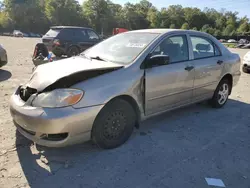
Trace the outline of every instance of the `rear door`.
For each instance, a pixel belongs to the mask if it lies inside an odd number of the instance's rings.
[[[80,29],[78,33],[79,42],[78,43],[81,48],[82,52],[83,51],[96,44],[100,40],[98,35],[92,30],[88,29]]]
[[[202,100],[208,98],[212,96],[222,75],[223,68],[224,64],[222,60],[222,56],[220,51],[213,41],[206,37],[200,36],[193,36],[191,35],[190,37],[192,45],[193,52],[193,56],[194,58],[193,63],[195,67],[195,72],[194,89],[193,100],[196,101]]]
[[[192,99],[193,86],[194,78],[194,67],[189,60],[189,51],[187,39],[187,35],[174,35],[164,39],[156,48],[151,54],[151,56],[161,54],[168,55],[170,59],[169,63],[165,65],[161,65],[146,69],[145,72],[145,92],[146,114],[147,115],[153,114],[190,103]]]

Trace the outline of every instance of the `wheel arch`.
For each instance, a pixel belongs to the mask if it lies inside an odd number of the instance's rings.
[[[229,93],[230,96],[232,90],[233,84],[233,76],[229,73],[225,74],[221,79],[220,82],[225,79],[227,79],[228,80],[230,85],[231,85]]]
[[[136,114],[136,123],[135,127],[138,128],[139,128],[139,126],[141,119],[141,115],[139,107],[136,101],[132,96],[124,94],[125,95],[120,95],[113,98],[106,103],[106,105],[112,101],[117,100],[115,99],[120,99],[124,100],[130,104],[133,108]]]
[[[70,49],[70,48],[75,47],[79,50],[79,53],[81,53],[81,49],[80,46],[79,46],[76,44],[73,44],[69,45],[66,51],[66,54],[68,54],[68,53]]]

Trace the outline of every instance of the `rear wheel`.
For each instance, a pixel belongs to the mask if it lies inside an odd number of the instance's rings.
[[[78,55],[80,52],[79,48],[77,46],[73,46],[69,48],[67,54],[68,57],[70,57]]]
[[[246,67],[242,67],[242,71],[245,73],[248,73],[248,69]]]
[[[120,99],[115,99],[106,105],[101,111],[98,115],[94,123],[92,131],[92,140],[100,147],[104,149],[110,149],[115,148],[121,145],[127,141],[131,135],[133,131],[136,121],[136,116],[135,112],[133,108],[127,101]]]
[[[211,106],[215,108],[219,108],[223,107],[226,103],[228,99],[230,91],[232,86],[231,85],[227,79],[223,79],[218,85],[214,93],[213,97],[210,102]]]

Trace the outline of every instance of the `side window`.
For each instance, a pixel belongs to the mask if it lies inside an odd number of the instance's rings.
[[[71,37],[75,34],[71,31],[73,30],[67,29],[63,29],[60,33],[59,35],[61,38],[68,39],[73,38]]]
[[[81,41],[84,40],[86,40],[87,39],[86,34],[83,30],[79,29],[75,29],[74,32],[74,37]]]
[[[195,36],[191,36],[191,40],[193,47],[193,49],[194,59],[198,59],[203,58],[213,57],[221,54],[218,48],[208,39],[201,37]]]
[[[153,55],[158,55],[162,54],[167,55],[169,56],[170,62],[168,63],[174,63],[178,62],[185,61],[189,60],[189,56],[188,49],[187,39],[185,35],[177,35],[179,36],[174,36],[166,38],[163,42],[161,42],[159,46],[158,45],[152,54]]]
[[[93,41],[98,40],[99,40],[99,38],[97,34],[95,32],[91,30],[87,30],[87,35],[88,33],[89,40],[95,40]]]

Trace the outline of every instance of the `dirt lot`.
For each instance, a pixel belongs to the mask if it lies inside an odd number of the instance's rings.
[[[9,98],[19,84],[24,82],[29,78],[32,68],[31,56],[35,45],[40,39],[33,39],[0,37],[0,43],[8,50],[9,63],[0,70],[0,184],[0,188],[19,187],[72,187],[93,187],[114,188],[126,187],[130,188],[141,187],[196,188],[209,188],[204,178],[217,178],[222,180],[226,187],[237,188],[250,188],[250,182],[250,130],[249,117],[250,105],[250,75],[242,73],[239,84],[235,87],[228,103],[223,109],[215,110],[204,104],[196,105],[162,115],[144,122],[140,129],[135,131],[130,140],[120,148],[106,151],[99,149],[90,143],[59,149],[53,149],[36,146],[32,143],[17,133],[10,116],[8,105]],[[248,51],[232,49],[242,56]]]

